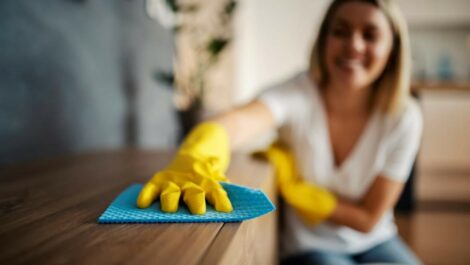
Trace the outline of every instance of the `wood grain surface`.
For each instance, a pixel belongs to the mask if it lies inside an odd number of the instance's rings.
[[[133,183],[144,183],[152,174],[165,166],[174,154],[170,151],[154,151],[122,150],[76,155],[43,161],[19,164],[0,168],[0,264],[186,264],[274,264],[277,259],[277,213],[273,212],[260,218],[237,223],[177,224],[123,224],[101,225],[97,224],[97,218],[120,192]],[[249,156],[234,154],[227,174],[231,182],[264,190],[274,202],[276,198],[271,169],[266,163],[253,160]]]

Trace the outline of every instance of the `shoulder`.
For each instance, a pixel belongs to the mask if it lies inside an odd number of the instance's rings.
[[[397,122],[399,125],[407,127],[407,126],[420,125],[422,124],[422,113],[419,104],[415,98],[411,97],[410,97],[402,112],[398,116]]]
[[[307,91],[309,86],[308,79],[307,75],[305,71],[301,71],[291,76],[273,84],[262,90],[261,95],[268,93],[279,93],[284,95],[282,96],[300,96],[304,97]]]
[[[311,86],[305,72],[300,72],[263,90],[257,97],[260,100],[270,105],[281,105],[290,110],[295,111],[295,109],[303,109],[310,104],[309,100],[308,100],[311,95]]]
[[[385,116],[385,123],[387,132],[390,136],[395,135],[400,135],[412,133],[417,134],[421,134],[423,123],[423,119],[421,109],[416,99],[412,97],[410,97],[405,105],[402,110],[397,113]]]
[[[384,166],[382,170],[383,175],[393,180],[401,181],[402,182],[406,180],[410,172],[417,153],[419,149],[422,132],[422,117],[420,107],[416,100],[411,98],[404,107],[402,111],[388,118],[387,125],[387,129],[383,139],[384,146],[385,162]]]
[[[258,95],[257,99],[266,105],[270,109],[274,116],[277,125],[281,125],[285,122],[296,120],[309,111],[312,103],[309,97],[311,94],[311,85],[308,81],[307,76],[305,72],[300,72],[264,90]]]

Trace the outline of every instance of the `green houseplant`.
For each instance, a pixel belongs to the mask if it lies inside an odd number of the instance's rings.
[[[175,60],[173,71],[157,71],[155,75],[156,80],[165,84],[174,90],[174,104],[178,115],[181,131],[179,139],[183,138],[199,120],[205,104],[205,98],[212,88],[208,85],[207,78],[210,70],[216,66],[218,61],[232,41],[232,19],[237,3],[233,0],[212,1],[202,0],[155,0],[156,9],[155,13],[164,26],[171,28],[174,34],[175,51]]]

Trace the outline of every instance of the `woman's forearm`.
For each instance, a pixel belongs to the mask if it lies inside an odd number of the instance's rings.
[[[404,187],[404,183],[391,180],[385,176],[379,175],[375,180],[363,198],[360,202],[353,202],[342,199],[338,199],[337,207],[328,220],[336,224],[347,226],[356,230],[366,233],[372,230],[384,214],[386,212],[394,207]]]
[[[256,100],[252,102],[228,112],[224,113],[213,118],[210,120],[220,124],[225,128],[229,137],[231,150],[235,150],[256,136],[274,127],[274,121],[273,116],[269,109],[261,102]]]
[[[345,200],[339,199],[335,210],[329,218],[328,221],[338,225],[343,225],[364,233],[371,231],[377,222],[378,218],[366,208],[356,203],[350,202]]]

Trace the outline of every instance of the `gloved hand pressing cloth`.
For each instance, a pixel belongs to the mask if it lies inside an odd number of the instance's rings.
[[[197,126],[186,138],[180,147],[171,163],[164,169],[156,173],[146,184],[141,191],[137,199],[137,206],[140,208],[146,208],[150,206],[152,202],[159,197],[161,201],[161,210],[165,212],[176,212],[181,195],[183,196],[183,200],[192,214],[204,214],[206,211],[206,197],[209,203],[213,205],[216,211],[229,212],[233,210],[232,205],[226,192],[218,181],[229,181],[224,174],[228,167],[230,159],[230,149],[228,136],[224,128],[216,122],[206,122]]]

